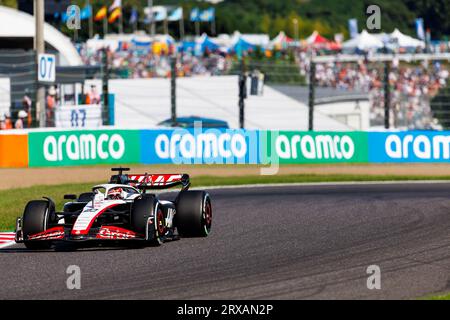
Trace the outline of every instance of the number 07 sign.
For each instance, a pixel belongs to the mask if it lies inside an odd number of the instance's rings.
[[[38,57],[38,81],[41,82],[55,82],[56,78],[56,59],[55,55],[49,54],[40,54]]]

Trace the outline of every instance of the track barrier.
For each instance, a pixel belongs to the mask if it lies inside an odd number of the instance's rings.
[[[364,132],[311,132],[289,131],[238,130],[204,129],[189,129],[145,130],[117,130],[113,129],[58,131],[29,131],[17,134],[0,133],[0,168],[29,167],[51,167],[108,164],[277,164],[382,163],[441,163],[450,162],[450,131]]]

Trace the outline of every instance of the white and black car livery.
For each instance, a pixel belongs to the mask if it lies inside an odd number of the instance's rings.
[[[117,174],[112,176],[108,184],[95,186],[91,192],[84,193],[79,196],[67,194],[64,198],[72,201],[65,204],[62,212],[56,212],[54,201],[48,198],[28,202],[26,206],[22,217],[18,218],[16,224],[16,242],[25,244],[26,248],[35,250],[48,249],[55,243],[59,241],[80,243],[93,241],[98,243],[126,241],[140,245],[159,245],[168,240],[176,240],[180,237],[207,237],[211,229],[212,219],[212,209],[210,195],[204,191],[189,191],[190,181],[188,174],[123,174],[131,169],[125,168],[112,168]],[[157,195],[145,192],[154,189],[166,189],[181,185],[181,190],[172,201],[160,200]]]

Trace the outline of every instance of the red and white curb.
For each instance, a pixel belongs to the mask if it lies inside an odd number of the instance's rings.
[[[5,248],[11,246],[15,244],[15,233],[11,232],[0,232],[0,249],[3,248]]]

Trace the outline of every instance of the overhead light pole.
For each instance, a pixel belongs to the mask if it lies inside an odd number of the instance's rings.
[[[149,24],[149,34],[152,36],[156,35],[155,34],[155,27],[153,13],[153,0],[148,0],[149,16],[150,23]]]
[[[90,0],[86,0],[86,5],[89,9],[90,8],[89,25],[89,38],[92,39],[93,37],[93,31],[94,33],[93,24],[94,14],[93,7],[91,7],[91,5]]]
[[[296,18],[293,19],[294,31],[294,38],[297,43],[299,40],[299,36],[298,23],[298,19]]]
[[[34,0],[35,31],[34,45],[34,49],[36,53],[36,61],[38,64],[38,59],[40,54],[45,54],[44,25],[44,19],[45,13],[44,0]],[[39,123],[40,127],[46,127],[45,98],[45,87],[37,83],[36,100],[36,119],[39,119]]]

